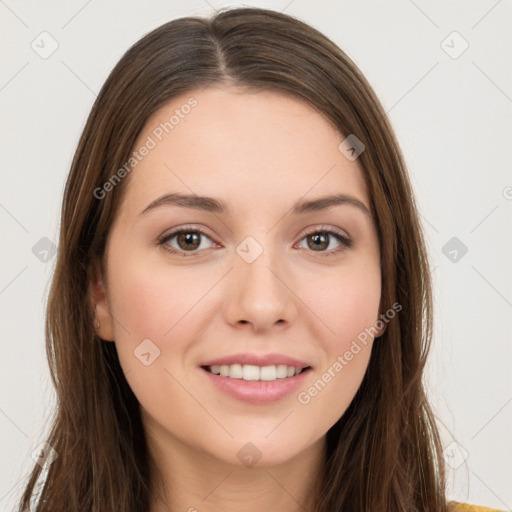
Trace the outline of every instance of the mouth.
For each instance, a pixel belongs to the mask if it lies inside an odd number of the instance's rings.
[[[298,367],[286,365],[273,365],[261,366],[235,363],[228,365],[203,365],[199,369],[214,388],[220,392],[238,401],[260,406],[278,402],[290,396],[300,388],[305,386],[310,374],[313,370],[311,366]]]
[[[311,366],[294,366],[282,364],[278,365],[257,366],[257,365],[234,363],[236,364],[212,365],[203,365],[201,368],[214,375],[231,379],[237,379],[247,381],[263,381],[270,382],[282,379],[289,379],[311,370]]]

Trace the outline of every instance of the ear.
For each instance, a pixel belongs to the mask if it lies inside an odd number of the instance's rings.
[[[386,318],[384,314],[380,314],[374,325],[378,331],[376,335],[375,334],[375,339],[379,338],[383,335],[387,328],[387,321],[383,320]]]
[[[101,267],[100,262],[96,260],[90,266],[88,270],[89,280],[89,298],[94,314],[94,328],[98,336],[102,339],[108,341],[115,341],[114,325],[113,318],[110,311],[110,307],[106,291],[103,273]],[[100,327],[97,327],[99,321]]]

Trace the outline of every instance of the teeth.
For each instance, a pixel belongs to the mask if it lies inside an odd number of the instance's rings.
[[[302,367],[296,367],[284,365],[274,365],[261,367],[252,365],[231,364],[233,365],[213,365],[207,368],[210,372],[214,374],[237,379],[241,379],[249,381],[255,381],[259,380],[266,381],[272,381],[283,378],[291,377],[302,372]]]

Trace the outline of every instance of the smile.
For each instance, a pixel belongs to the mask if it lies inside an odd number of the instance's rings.
[[[201,367],[201,371],[214,387],[218,391],[240,401],[252,404],[263,405],[279,401],[292,394],[305,385],[304,383],[312,370],[312,367],[301,368],[291,367],[284,365],[260,367],[252,365],[222,365],[218,367]],[[220,371],[226,374],[226,370],[230,373],[226,376],[221,376]],[[278,377],[278,373],[282,376],[286,370],[286,377]],[[288,376],[288,372],[293,373],[295,374]],[[213,373],[212,369],[220,372]],[[276,377],[270,380],[275,373]],[[234,377],[230,376],[232,370]]]
[[[285,365],[278,365],[260,366],[245,364],[233,364],[229,365],[215,365],[203,367],[213,374],[234,379],[242,379],[246,381],[273,381],[280,379],[289,378],[299,374],[310,367],[305,368]]]

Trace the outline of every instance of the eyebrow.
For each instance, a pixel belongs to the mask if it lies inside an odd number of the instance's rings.
[[[139,215],[142,215],[150,211],[163,206],[176,206],[199,210],[224,215],[233,213],[226,203],[210,197],[177,193],[169,193],[161,196],[150,203]],[[352,196],[344,194],[334,194],[307,201],[300,200],[295,203],[291,211],[292,215],[299,215],[311,212],[322,211],[334,206],[343,205],[353,206],[371,218],[371,213],[365,204],[358,199]]]

